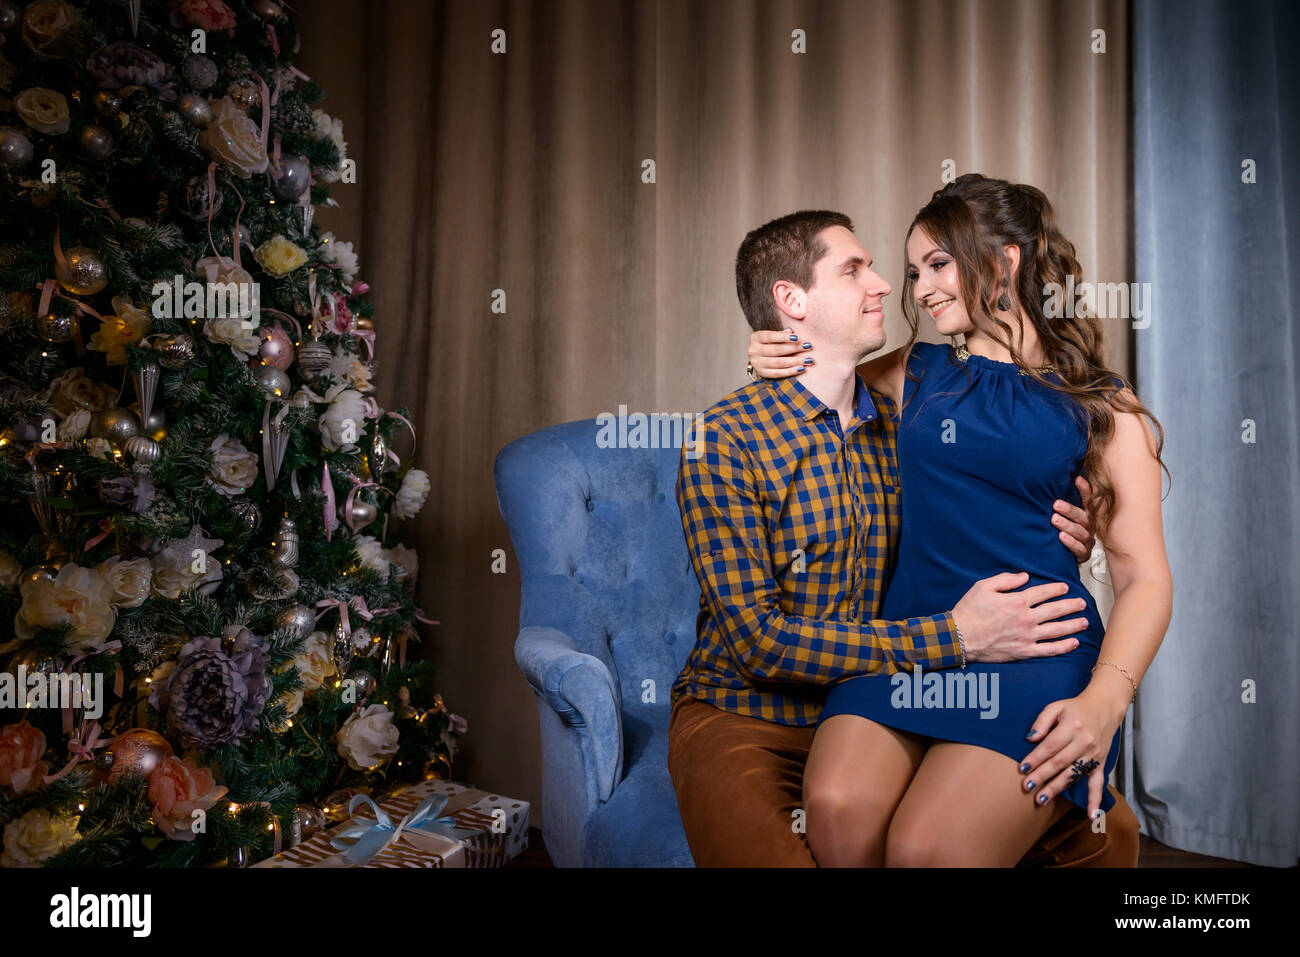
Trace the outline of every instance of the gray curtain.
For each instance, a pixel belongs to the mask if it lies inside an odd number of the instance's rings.
[[[1167,430],[1166,460],[1173,482],[1164,504],[1165,532],[1175,585],[1173,618],[1163,646],[1144,682],[1128,730],[1126,797],[1153,838],[1173,847],[1265,865],[1294,866],[1300,853],[1300,602],[1297,571],[1300,525],[1300,445],[1297,434],[1300,327],[1297,322],[1300,197],[1296,181],[1300,126],[1294,95],[1300,84],[1298,12],[1290,0],[1273,3],[1235,0],[1136,0],[1133,20],[1136,279],[1151,283],[1151,323],[1133,336],[1140,394]],[[1255,183],[1242,182],[1247,160],[1253,161]]]

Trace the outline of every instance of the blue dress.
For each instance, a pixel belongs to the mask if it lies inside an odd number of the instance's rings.
[[[938,739],[980,746],[1005,754],[1018,763],[1037,746],[1025,737],[1046,704],[1078,695],[1089,683],[1105,632],[1093,598],[1082,584],[1076,560],[1061,542],[1050,520],[1055,499],[1080,503],[1072,478],[1080,471],[1087,441],[1086,421],[1074,400],[1021,374],[1017,366],[971,354],[963,363],[950,346],[917,342],[908,364],[920,381],[906,377],[898,438],[902,524],[897,565],[888,587],[880,618],[898,620],[951,610],[975,581],[1004,572],[1028,572],[1026,588],[1050,582],[1067,582],[1070,591],[1056,600],[1083,598],[1087,608],[1068,617],[1086,617],[1089,623],[1075,650],[1058,656],[1003,663],[972,663],[965,668],[855,677],[832,686],[818,721],[839,714],[856,714],[887,726]],[[1066,798],[1086,811],[1088,794],[1086,776],[1062,792]],[[1105,764],[1107,776],[1117,761],[1120,735],[1117,730]],[[1101,808],[1108,812],[1115,802],[1108,789],[1103,792]]]

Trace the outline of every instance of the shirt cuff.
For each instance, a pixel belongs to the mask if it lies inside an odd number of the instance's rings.
[[[928,669],[954,668],[962,666],[963,657],[954,619],[951,611],[939,615],[910,619],[906,623],[913,640],[906,658],[914,664],[919,663]]]

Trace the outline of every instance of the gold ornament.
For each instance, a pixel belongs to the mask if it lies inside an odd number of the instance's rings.
[[[75,246],[64,253],[64,263],[56,266],[56,280],[65,290],[76,295],[92,295],[102,290],[108,283],[107,271],[104,261],[94,249],[82,246]]]
[[[370,317],[358,316],[355,320],[357,330],[370,331],[374,329],[374,325],[373,321]]]

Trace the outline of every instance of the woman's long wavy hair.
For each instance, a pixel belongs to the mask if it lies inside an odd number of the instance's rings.
[[[919,227],[957,264],[960,295],[972,322],[984,333],[1008,348],[1014,361],[1038,382],[1072,396],[1076,412],[1089,430],[1082,472],[1092,488],[1091,507],[1096,535],[1104,541],[1115,506],[1115,491],[1103,467],[1102,451],[1114,434],[1114,412],[1135,412],[1150,418],[1158,434],[1157,460],[1168,475],[1162,456],[1165,434],[1159,422],[1142,403],[1116,389],[1112,380],[1120,380],[1131,390],[1131,383],[1104,365],[1102,326],[1095,315],[1079,315],[1077,309],[1060,309],[1061,317],[1048,318],[1044,312],[1049,289],[1064,290],[1071,275],[1074,289],[1084,280],[1073,244],[1060,233],[1050,200],[1036,187],[966,173],[936,192],[914,218],[906,237]],[[1005,294],[1035,330],[1048,364],[1054,366],[1062,381],[1052,381],[1029,367],[1019,350],[1021,332],[995,315],[997,300]],[[918,333],[918,311],[912,294],[916,281],[909,268],[902,292],[902,309],[912,331],[904,355],[904,369]],[[1013,278],[1003,247],[1018,245],[1021,260]]]

